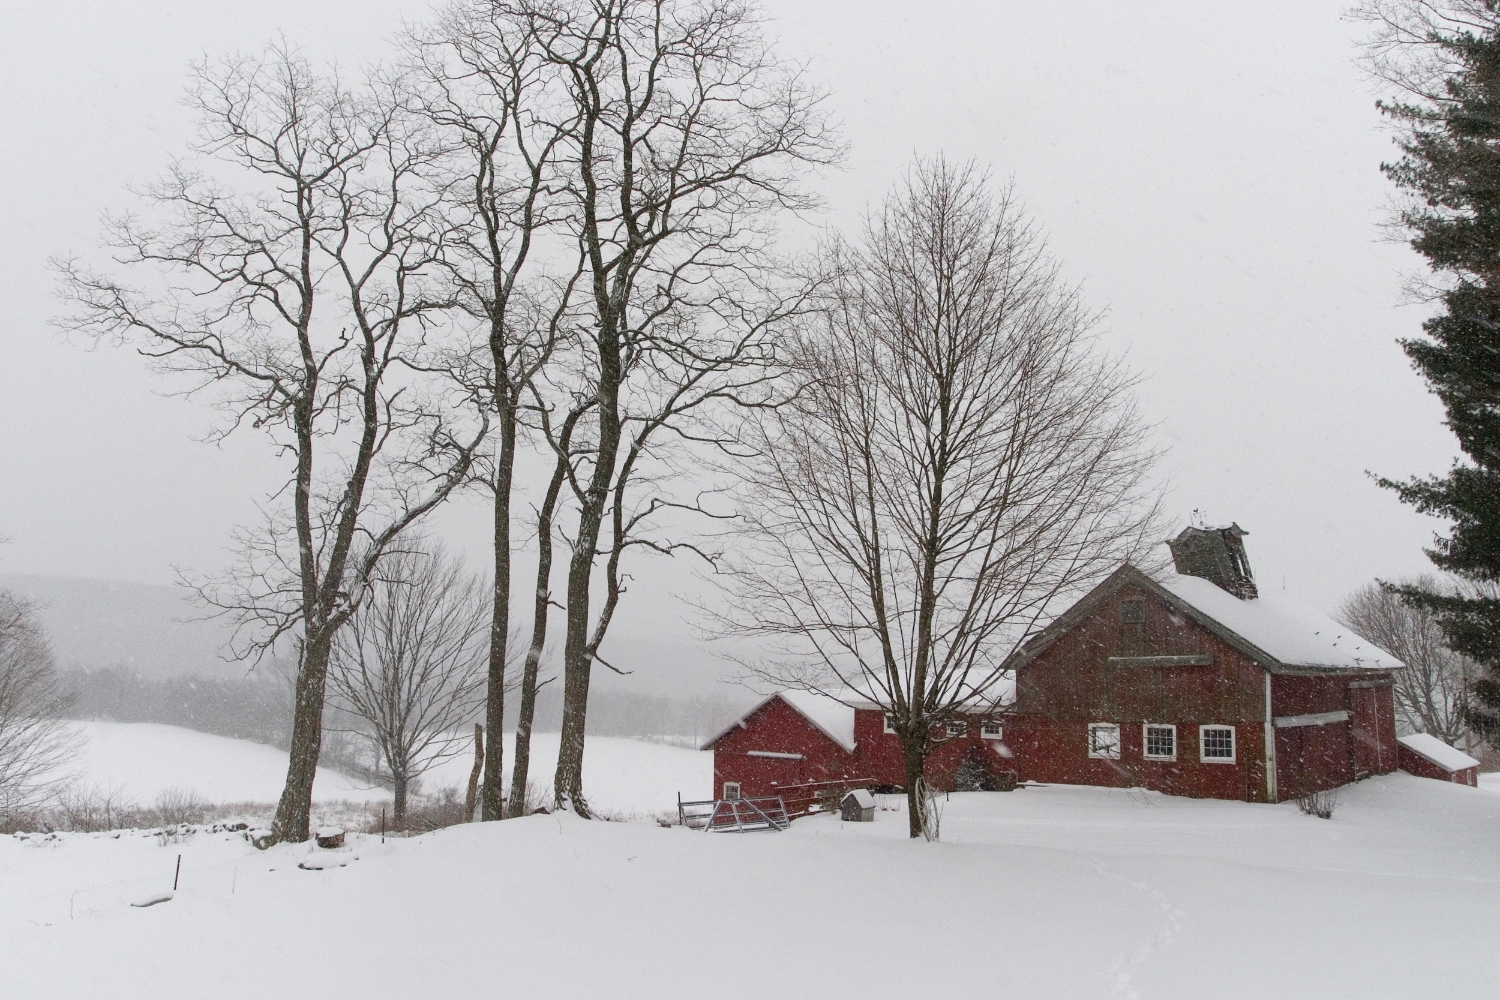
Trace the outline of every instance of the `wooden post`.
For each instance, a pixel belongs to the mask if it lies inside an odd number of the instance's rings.
[[[464,823],[473,821],[478,789],[484,761],[484,740],[483,727],[477,723],[473,726],[475,731],[474,738],[475,757],[467,788],[464,811]]]

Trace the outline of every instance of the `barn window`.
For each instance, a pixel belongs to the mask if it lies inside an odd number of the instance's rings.
[[[1119,607],[1120,622],[1128,624],[1140,624],[1144,622],[1144,601],[1130,600],[1121,603]]]
[[[1108,759],[1120,759],[1120,730],[1118,724],[1106,723],[1091,723],[1088,728],[1088,754],[1089,758]]]
[[[1003,739],[1003,729],[1001,723],[994,721],[986,721],[982,724],[981,733],[984,739]]]
[[[949,720],[946,724],[946,734],[951,737],[960,737],[966,735],[968,730],[968,726],[966,720]]]
[[[1176,742],[1175,725],[1157,724],[1145,724],[1144,729],[1144,755],[1147,759],[1176,760]]]
[[[886,713],[883,717],[883,732],[887,734],[892,734],[896,733],[893,716]]]
[[[1236,759],[1235,740],[1235,730],[1232,726],[1212,725],[1200,726],[1200,757],[1203,762],[1234,763]]]
[[[723,791],[722,798],[726,800],[738,800],[740,797],[740,782],[725,782],[723,785]]]

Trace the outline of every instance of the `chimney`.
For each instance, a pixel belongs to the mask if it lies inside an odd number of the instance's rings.
[[[1258,597],[1242,539],[1247,533],[1234,522],[1229,527],[1207,528],[1187,527],[1174,539],[1168,541],[1177,573],[1207,580],[1243,601]]]

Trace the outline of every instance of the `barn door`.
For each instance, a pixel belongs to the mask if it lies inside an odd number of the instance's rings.
[[[1354,770],[1356,780],[1370,775],[1384,772],[1381,744],[1380,716],[1376,689],[1371,687],[1349,689],[1349,695],[1352,729]]]

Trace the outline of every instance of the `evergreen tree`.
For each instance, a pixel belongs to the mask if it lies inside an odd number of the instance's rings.
[[[1492,744],[1500,746],[1500,513],[1500,29],[1431,34],[1427,37],[1453,68],[1436,98],[1413,103],[1380,103],[1380,110],[1400,126],[1401,161],[1381,167],[1397,186],[1414,197],[1400,219],[1411,234],[1411,245],[1426,258],[1440,286],[1441,313],[1423,324],[1426,337],[1400,341],[1403,348],[1445,407],[1448,421],[1469,461],[1458,461],[1445,477],[1380,482],[1419,510],[1452,521],[1451,531],[1426,552],[1437,566],[1473,584],[1460,592],[1406,586],[1392,588],[1408,601],[1438,614],[1451,648],[1478,661],[1487,673],[1472,686],[1469,723]]]

